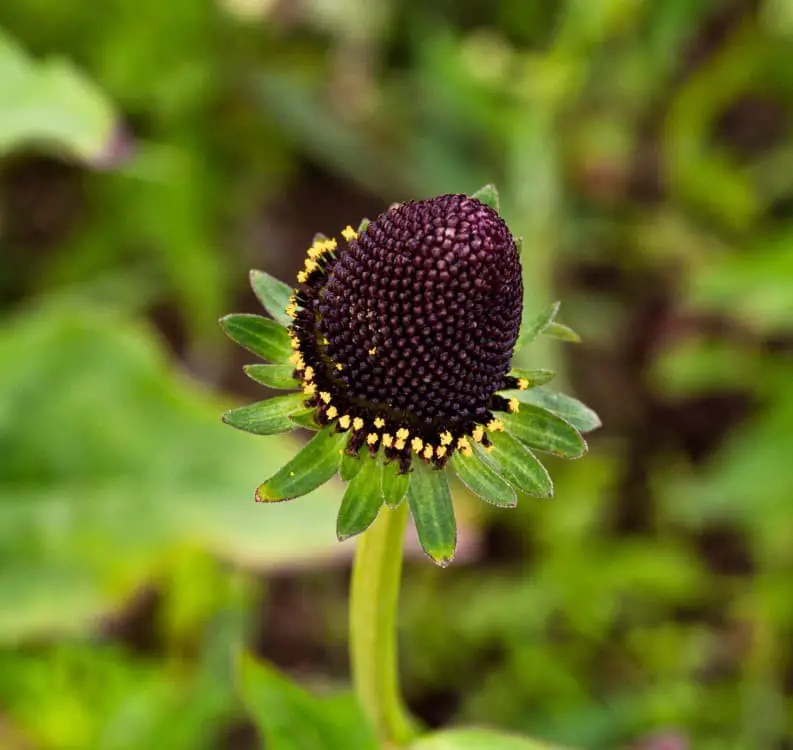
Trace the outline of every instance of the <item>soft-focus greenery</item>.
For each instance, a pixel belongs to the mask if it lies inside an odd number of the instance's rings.
[[[442,572],[419,560],[407,566],[402,611],[404,683],[410,705],[429,724],[491,725],[575,748],[617,748],[661,736],[705,750],[783,748],[793,734],[793,172],[793,3],[789,0],[580,0],[540,1],[358,0],[116,0],[110,3],[4,0],[0,9],[0,555],[0,748],[258,748],[239,695],[238,650],[256,650],[338,705],[333,722],[355,721],[346,682],[344,596],[349,548],[334,541],[339,490],[327,487],[311,502],[255,507],[250,489],[295,451],[287,438],[245,436],[218,423],[223,409],[256,395],[215,322],[229,309],[257,310],[245,276],[252,266],[289,279],[316,230],[332,234],[394,201],[498,183],[509,224],[523,239],[527,294],[533,310],[563,298],[564,321],[583,335],[583,346],[544,340],[516,365],[558,369],[563,386],[597,409],[607,428],[593,437],[587,462],[552,467],[557,487],[554,501],[520,498],[518,510],[483,509],[456,492],[467,559]],[[479,748],[477,734],[450,734],[420,748]],[[297,709],[284,698],[282,722]]]

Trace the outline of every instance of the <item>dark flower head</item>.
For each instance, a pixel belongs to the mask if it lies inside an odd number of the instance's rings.
[[[398,460],[403,471],[408,472],[413,454],[442,468],[456,450],[470,450],[470,440],[487,442],[486,431],[501,426],[492,412],[506,404],[495,392],[504,388],[521,321],[523,289],[518,252],[507,226],[494,210],[473,197],[448,194],[437,198],[395,206],[372,222],[359,234],[345,229],[346,248],[341,249],[332,241],[321,239],[310,250],[295,299],[293,332],[295,344],[297,373],[322,425],[335,419],[341,429],[354,431],[347,450],[354,454],[365,442],[373,456],[382,444],[387,458]]]
[[[270,363],[246,366],[247,375],[270,388],[300,391],[228,411],[223,420],[240,429],[267,436],[304,426],[318,432],[299,454],[257,489],[256,498],[264,503],[305,495],[338,472],[349,484],[340,508],[336,532],[343,539],[366,530],[384,505],[396,508],[406,497],[424,550],[441,565],[453,559],[457,529],[445,469],[448,463],[468,489],[494,505],[510,507],[517,503],[516,491],[548,498],[554,486],[534,450],[575,459],[587,450],[581,434],[600,425],[596,414],[574,399],[541,388],[554,376],[548,369],[512,369],[513,352],[542,333],[573,342],[577,335],[554,320],[559,303],[532,317],[522,316],[523,289],[518,244],[498,214],[496,189],[489,186],[473,196],[449,195],[394,206],[372,222],[363,221],[357,231],[347,226],[339,240],[316,236],[293,289],[262,272],[251,272],[253,289],[274,320],[252,315],[229,315],[220,322],[230,337]]]

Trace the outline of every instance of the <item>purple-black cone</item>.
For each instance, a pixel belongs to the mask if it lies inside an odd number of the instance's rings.
[[[337,419],[339,429],[354,429],[348,450],[356,451],[366,443],[374,453],[382,442],[387,458],[399,459],[404,470],[408,470],[413,453],[441,468],[455,450],[466,446],[468,436],[487,443],[482,428],[494,421],[492,409],[504,409],[506,401],[495,393],[510,385],[507,376],[521,321],[523,290],[520,263],[515,243],[504,221],[487,205],[465,195],[445,195],[433,199],[403,204],[384,212],[359,235],[347,230],[348,247],[338,249],[333,241],[315,243],[294,297],[292,332],[298,372],[322,425]]]

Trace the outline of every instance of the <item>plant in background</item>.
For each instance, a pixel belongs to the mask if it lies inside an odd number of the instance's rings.
[[[359,698],[382,741],[405,745],[417,732],[403,709],[396,678],[394,629],[404,530],[409,508],[424,552],[441,567],[452,562],[456,544],[456,524],[446,472],[449,467],[470,490],[494,506],[515,507],[518,491],[534,497],[551,497],[554,484],[535,451],[575,460],[588,449],[581,434],[600,425],[596,414],[575,400],[540,388],[554,377],[550,370],[511,370],[514,349],[530,343],[540,332],[575,339],[571,330],[554,321],[558,303],[536,316],[524,316],[519,243],[499,215],[496,189],[489,185],[472,196],[450,195],[393,206],[375,220],[342,230],[340,241],[317,234],[293,289],[259,270],[252,273],[252,287],[273,320],[254,315],[228,315],[220,323],[230,338],[270,363],[246,366],[246,374],[267,387],[298,391],[226,412],[224,422],[248,432],[269,435],[304,427],[317,433],[297,455],[255,491],[259,502],[283,501],[309,493],[338,473],[348,483],[336,521],[340,541],[368,530],[358,544],[351,588],[351,650],[354,680]]]

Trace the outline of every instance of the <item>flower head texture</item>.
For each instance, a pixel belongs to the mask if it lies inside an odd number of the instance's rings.
[[[299,392],[226,412],[225,422],[256,434],[272,434],[302,426],[318,432],[294,460],[256,490],[258,501],[285,500],[307,493],[339,471],[349,484],[340,508],[337,531],[341,539],[360,533],[374,521],[383,504],[394,507],[407,497],[424,550],[440,565],[452,560],[456,541],[454,514],[445,470],[449,465],[468,488],[495,505],[514,506],[518,490],[533,496],[551,496],[552,481],[534,453],[535,449],[574,459],[587,450],[580,433],[599,425],[596,415],[574,399],[541,388],[553,375],[547,370],[512,370],[514,350],[543,332],[573,341],[574,333],[554,320],[559,304],[533,317],[523,316],[523,287],[518,246],[498,211],[496,190],[489,186],[473,196],[449,195],[396,205],[371,222],[364,220],[356,231],[348,226],[337,240],[316,235],[293,289],[260,272],[252,272],[253,289],[274,320],[248,315],[229,315],[220,322],[231,338],[274,365],[248,365],[246,373],[269,388],[299,388]]]

